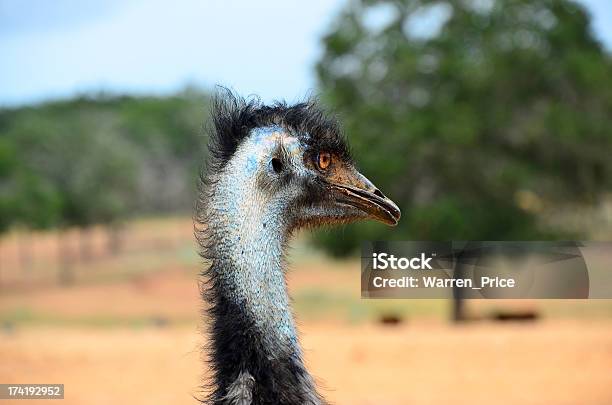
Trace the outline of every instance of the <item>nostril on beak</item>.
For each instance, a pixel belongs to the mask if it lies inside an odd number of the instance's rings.
[[[373,193],[375,195],[379,197],[384,199],[386,198],[384,194],[378,189],[375,189]]]

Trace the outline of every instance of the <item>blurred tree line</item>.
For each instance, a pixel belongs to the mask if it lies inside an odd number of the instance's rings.
[[[191,212],[195,195],[194,186],[201,161],[204,143],[202,126],[210,97],[195,89],[188,89],[172,97],[134,97],[99,94],[62,101],[55,101],[36,106],[0,110],[0,231],[12,226],[29,229],[77,227],[86,228],[94,224],[116,225],[128,216],[185,212]]]
[[[362,239],[467,240],[539,239],[572,237],[537,221],[547,211],[562,204],[595,205],[612,187],[612,60],[593,35],[588,13],[575,2],[562,0],[444,1],[424,0],[350,1],[323,40],[325,51],[316,68],[325,101],[340,114],[362,170],[402,208],[403,216],[397,230],[371,224],[353,224],[350,232],[343,230],[323,233],[318,240],[338,254],[346,253]]]

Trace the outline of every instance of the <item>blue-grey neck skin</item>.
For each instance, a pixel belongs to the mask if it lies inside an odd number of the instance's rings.
[[[214,272],[217,303],[226,302],[233,308],[238,308],[241,316],[245,316],[244,330],[253,327],[254,331],[249,330],[223,331],[223,338],[213,335],[213,339],[233,340],[233,334],[256,335],[256,339],[238,337],[239,344],[254,345],[243,351],[250,354],[254,349],[258,354],[250,358],[264,359],[264,367],[287,367],[287,384],[295,389],[294,397],[301,403],[318,404],[323,402],[316,392],[314,382],[305,369],[289,304],[284,271],[284,250],[293,226],[290,206],[299,192],[299,187],[280,180],[281,174],[275,172],[271,160],[281,152],[285,158],[283,163],[291,166],[292,173],[298,176],[304,169],[301,163],[303,147],[298,139],[284,132],[281,127],[256,128],[241,144],[221,172],[210,179],[213,189],[207,204],[208,238],[215,242],[210,248],[214,263],[210,271]],[[218,381],[222,395],[228,395],[239,387],[254,387],[249,395],[257,396],[257,384],[269,384],[264,378],[278,378],[270,375],[258,376],[263,364],[253,365],[253,370],[249,370],[249,358],[234,359],[235,353],[229,353],[236,362],[236,370],[228,370],[228,364],[218,364],[216,369],[223,369],[220,374],[233,376],[234,381]],[[268,402],[271,395],[275,403],[294,403],[281,397],[290,398],[289,392],[266,393]],[[215,319],[217,325],[236,324],[234,319]],[[224,317],[233,312],[216,311]],[[223,342],[217,341],[215,346],[225,348]],[[244,348],[234,348],[238,352]]]
[[[217,180],[211,215],[217,219],[215,234],[219,259],[228,264],[227,268],[219,269],[219,277],[233,301],[245,309],[260,328],[265,331],[273,354],[290,347],[297,348],[297,337],[289,306],[283,267],[284,247],[287,241],[289,231],[285,216],[289,196],[269,194],[258,185],[258,181],[272,173],[258,173],[258,170],[274,170],[265,160],[270,160],[270,153],[277,147],[282,133],[280,128],[272,127],[255,130],[252,136],[242,144]],[[300,147],[294,144],[290,147]],[[298,141],[293,137],[292,142]]]

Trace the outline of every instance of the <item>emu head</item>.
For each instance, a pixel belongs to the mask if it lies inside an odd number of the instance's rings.
[[[396,225],[400,217],[400,209],[355,168],[346,142],[336,121],[324,112],[312,101],[289,106],[279,103],[269,106],[262,105],[256,100],[245,100],[228,93],[216,99],[213,111],[214,129],[209,147],[211,153],[208,172],[213,192],[209,194],[215,209],[229,215],[275,217],[281,221],[271,221],[271,226],[281,226],[288,231],[303,227],[352,222],[356,220],[370,218],[391,225]],[[263,226],[269,223],[262,220]]]

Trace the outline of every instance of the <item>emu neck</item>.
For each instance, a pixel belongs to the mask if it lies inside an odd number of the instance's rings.
[[[212,358],[216,382],[215,403],[232,403],[229,398],[251,398],[253,404],[275,403],[280,404],[318,404],[322,402],[314,387],[314,383],[304,366],[289,303],[283,266],[284,247],[290,234],[282,213],[286,211],[281,201],[272,201],[256,187],[257,178],[246,171],[239,155],[224,171],[232,176],[223,174],[216,180],[208,210],[209,232],[213,244],[211,254],[213,263],[209,272],[212,279],[211,303],[212,331]]]
[[[215,207],[218,221],[216,253],[220,263],[216,270],[221,292],[226,298],[243,309],[254,325],[261,332],[270,348],[275,347],[274,352],[280,349],[297,348],[296,332],[290,310],[283,267],[284,247],[287,240],[287,232],[281,218],[280,207],[266,204],[266,199],[254,192],[248,192],[247,186],[242,190],[236,189],[238,184],[246,184],[246,179],[241,183],[233,183],[224,190],[218,190],[217,197],[224,202]]]

